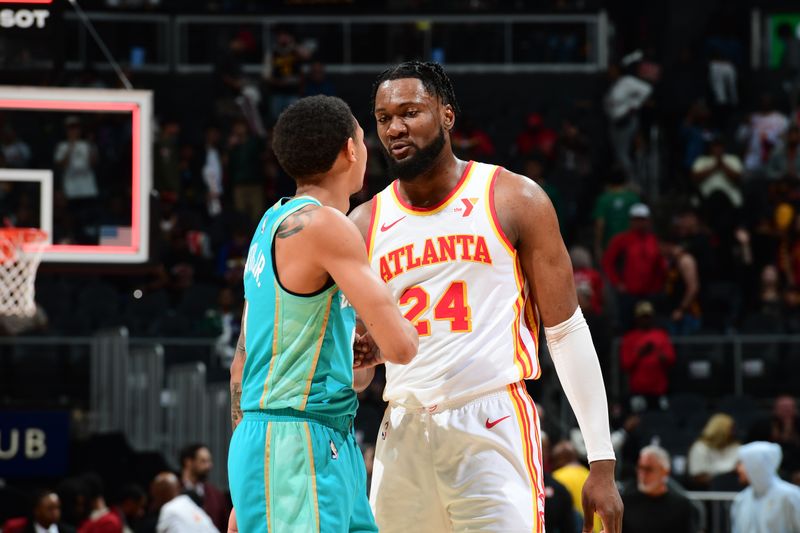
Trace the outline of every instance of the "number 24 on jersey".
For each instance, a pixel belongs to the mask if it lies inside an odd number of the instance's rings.
[[[452,282],[446,290],[441,294],[433,307],[433,320],[450,321],[450,331],[456,333],[470,332],[472,330],[471,309],[468,303],[467,286],[465,282],[460,280]],[[431,335],[431,325],[429,320],[421,318],[431,307],[431,295],[422,287],[417,285],[410,287],[404,291],[399,300],[401,306],[411,305],[404,315],[416,328],[420,336]]]

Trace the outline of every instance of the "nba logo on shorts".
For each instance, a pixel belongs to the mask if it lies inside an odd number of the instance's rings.
[[[331,457],[334,460],[338,459],[338,451],[336,447],[332,441],[330,441]]]

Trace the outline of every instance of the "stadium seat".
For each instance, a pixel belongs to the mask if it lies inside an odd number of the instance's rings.
[[[728,395],[721,398],[717,405],[716,411],[725,413],[731,415],[734,419],[736,423],[736,432],[740,437],[744,437],[759,416],[760,412],[756,402],[752,397],[745,395],[740,396],[732,395]]]
[[[675,433],[678,429],[678,424],[672,412],[666,411],[648,411],[643,413],[642,412],[639,430],[645,441],[649,441],[655,438],[662,440],[669,437],[670,433]]]
[[[679,424],[684,424],[691,415],[700,412],[705,413],[707,408],[707,403],[705,398],[699,394],[688,392],[683,393],[675,393],[669,397],[669,407],[671,412],[673,412]]]
[[[192,320],[198,320],[203,318],[207,310],[216,308],[220,290],[217,286],[205,284],[197,284],[186,290],[183,294],[177,310],[180,314]]]
[[[166,313],[169,309],[169,303],[166,291],[160,290],[149,293],[145,293],[141,298],[136,298],[132,297],[128,302],[126,312],[126,323],[130,331],[131,336],[140,336],[147,335],[154,321]]]
[[[120,313],[119,294],[113,286],[102,282],[93,282],[81,288],[78,294],[77,305],[77,315],[83,317],[84,321],[85,333],[90,333],[103,328],[121,325],[123,321]]]
[[[800,396],[800,344],[793,343],[789,345],[781,360],[780,371],[780,382],[782,391],[790,393],[795,396]]]
[[[726,367],[725,360],[724,346],[716,344],[677,344],[676,348],[677,356],[676,362],[671,371],[671,390],[677,393],[694,393],[707,396],[719,395],[732,389],[733,378],[730,372],[732,365]]]

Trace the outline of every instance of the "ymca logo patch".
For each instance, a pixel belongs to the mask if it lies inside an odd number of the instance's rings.
[[[477,198],[461,198],[460,200],[463,206],[464,207],[458,206],[453,209],[454,212],[463,212],[462,217],[466,218],[471,214],[473,210],[479,199]]]

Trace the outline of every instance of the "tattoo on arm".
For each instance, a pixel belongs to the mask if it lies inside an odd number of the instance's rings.
[[[230,387],[231,395],[231,411],[232,427],[234,431],[243,417],[243,413],[241,407],[242,385],[241,380],[241,374],[238,374],[239,381],[231,381]],[[244,329],[242,329],[239,336],[234,356],[234,364],[243,365],[246,358],[246,349]],[[240,359],[242,361],[236,361]]]
[[[300,232],[309,224],[317,206],[308,205],[289,215],[281,224],[276,234],[277,238],[286,238]]]
[[[240,334],[238,339],[236,348],[234,357],[245,357],[246,355],[245,339],[243,334]]]
[[[241,383],[235,382],[237,383],[231,383],[230,390],[231,388],[231,411],[232,427],[234,431],[243,417],[243,413],[241,409],[241,405],[242,387]]]

